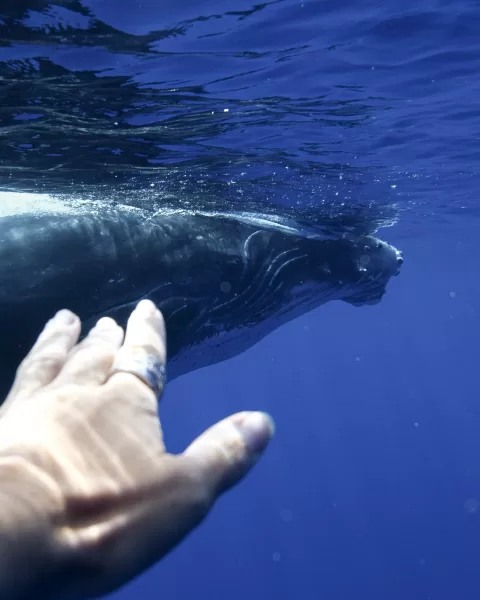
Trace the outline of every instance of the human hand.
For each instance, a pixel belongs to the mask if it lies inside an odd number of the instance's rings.
[[[218,423],[201,435],[180,456],[166,453],[157,408],[158,397],[152,388],[133,372],[112,371],[112,365],[128,364],[133,357],[142,365],[148,359],[164,366],[166,359],[165,327],[161,314],[150,301],[141,301],[131,316],[125,332],[110,318],[102,319],[79,344],[80,321],[73,313],[63,310],[49,322],[20,368],[11,391],[0,412],[0,486],[15,493],[31,509],[32,523],[24,529],[29,534],[16,539],[17,545],[27,545],[39,536],[37,523],[49,537],[42,547],[54,564],[50,581],[45,583],[45,590],[32,590],[32,597],[62,597],[82,599],[112,592],[160,559],[203,519],[219,495],[236,483],[246,474],[266,447],[273,432],[273,422],[263,413],[238,413]]]

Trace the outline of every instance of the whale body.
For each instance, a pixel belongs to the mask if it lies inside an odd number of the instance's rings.
[[[143,297],[155,301],[165,317],[168,341],[168,375],[171,380],[183,374],[230,358],[246,350],[282,324],[330,300],[338,299],[358,306],[377,303],[384,294],[389,278],[398,274],[403,260],[399,250],[371,235],[356,236],[352,239],[310,239],[294,233],[263,227],[261,219],[247,223],[229,216],[198,214],[154,214],[149,216],[133,211],[108,210],[101,213],[18,214],[0,217],[0,353],[2,357],[0,391],[4,396],[12,381],[16,368],[31,346],[45,323],[58,309],[67,307],[79,315],[87,331],[100,316],[112,316],[123,326],[136,303]]]

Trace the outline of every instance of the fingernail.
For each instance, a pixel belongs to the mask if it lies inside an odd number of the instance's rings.
[[[50,322],[50,323],[58,325],[70,325],[74,323],[77,317],[70,311],[66,309],[62,309],[56,313],[56,314]]]
[[[137,305],[135,310],[139,314],[145,317],[149,317],[154,315],[156,311],[156,305],[151,301],[146,299],[142,299]]]
[[[248,452],[257,455],[262,453],[266,448],[274,433],[275,427],[273,420],[268,414],[260,412],[252,412],[245,417],[241,422],[235,423],[244,440]]]
[[[95,326],[95,328],[99,330],[103,330],[112,329],[117,327],[117,323],[112,319],[108,317],[101,317],[97,322]]]

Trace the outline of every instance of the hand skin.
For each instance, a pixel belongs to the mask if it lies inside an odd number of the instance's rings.
[[[132,313],[125,332],[110,318],[102,319],[79,344],[80,320],[72,313],[63,309],[48,323],[19,369],[13,387],[0,411],[0,598],[4,600],[63,599],[84,600],[112,592],[154,564],[168,552],[205,517],[219,495],[241,480],[264,451],[273,433],[273,423],[266,414],[249,412],[238,413],[218,423],[201,435],[180,455],[167,454],[164,446],[156,397],[152,390],[135,375],[121,372],[109,375],[116,353],[148,352],[166,361],[166,338],[163,318],[152,302],[143,300]]]

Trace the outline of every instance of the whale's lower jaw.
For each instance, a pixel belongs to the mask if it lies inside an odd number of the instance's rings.
[[[253,324],[240,326],[228,329],[223,328],[211,335],[203,337],[196,344],[191,337],[192,342],[180,352],[170,358],[168,364],[168,377],[171,381],[189,372],[228,360],[246,351],[283,325],[311,311],[332,300],[342,300],[354,306],[373,305],[379,303],[384,294],[388,278],[382,283],[376,281],[374,286],[369,288],[368,281],[363,282],[365,286],[361,297],[361,283],[350,286],[333,286],[316,282],[308,282],[292,290],[290,302],[285,304],[276,312],[260,319],[252,319]],[[349,297],[349,293],[358,295],[352,302]],[[197,330],[197,337],[201,338],[201,332]]]

